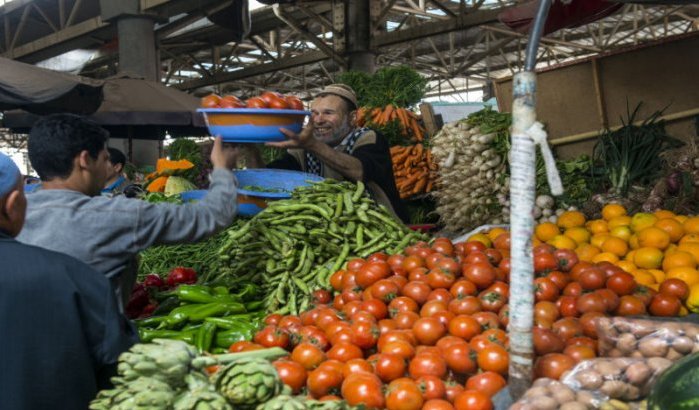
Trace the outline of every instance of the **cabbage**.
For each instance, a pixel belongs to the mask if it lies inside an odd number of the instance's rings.
[[[193,183],[182,177],[174,176],[170,176],[167,180],[165,188],[164,193],[168,196],[179,194],[183,192],[197,189]]]

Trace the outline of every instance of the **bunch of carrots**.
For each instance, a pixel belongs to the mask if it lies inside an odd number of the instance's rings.
[[[384,107],[374,107],[376,108],[362,107],[358,109],[358,116],[359,125],[362,126],[367,123],[379,126],[383,126],[395,120],[397,120],[402,130],[403,135],[409,140],[421,142],[425,139],[425,129],[418,123],[418,115],[407,109],[399,107],[390,104]]]
[[[410,146],[394,146],[390,148],[394,176],[401,199],[432,191],[436,180],[438,167],[436,162],[433,162],[431,150],[418,143],[418,144]]]

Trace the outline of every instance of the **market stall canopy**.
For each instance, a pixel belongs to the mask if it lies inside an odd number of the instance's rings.
[[[126,74],[104,80],[103,97],[98,109],[89,118],[108,129],[114,138],[162,139],[167,131],[171,135],[206,135],[205,124],[200,114],[196,113],[200,101],[193,96],[173,88],[167,87],[159,83],[131,77]],[[4,112],[3,126],[19,133],[26,132],[41,117],[21,110]]]
[[[544,29],[544,35],[551,33],[563,28],[574,27],[587,24],[612,14],[621,8],[623,4],[602,0],[570,0],[569,2],[557,1],[552,3]],[[539,0],[535,0],[507,9],[498,15],[500,21],[516,31],[524,33],[528,33],[539,5]]]
[[[103,81],[63,73],[0,57],[0,110],[20,109],[39,114],[46,114],[54,112],[68,112],[80,114],[90,114],[96,111],[102,100],[102,93]]]

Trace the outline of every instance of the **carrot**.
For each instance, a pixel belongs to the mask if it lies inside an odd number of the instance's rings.
[[[425,191],[426,192],[432,192],[433,188],[434,182],[433,180],[430,180],[427,184]]]
[[[407,114],[405,114],[405,110],[401,108],[400,108],[396,110],[397,116],[400,122],[405,135],[407,136],[408,132],[408,127],[409,122],[407,116]]]
[[[413,119],[410,124],[410,127],[416,140],[417,140],[421,142],[424,138],[423,132],[422,132],[421,128],[415,119]]]
[[[422,158],[423,152],[423,145],[421,144],[416,144],[413,149],[413,153],[416,157],[421,158]]]
[[[388,123],[395,108],[392,104],[388,104],[383,110],[383,111],[380,118],[381,118],[381,123],[384,124]]]
[[[423,192],[423,190],[426,186],[429,181],[430,180],[426,177],[419,179],[418,181],[415,185],[412,191],[412,195],[418,194]]]

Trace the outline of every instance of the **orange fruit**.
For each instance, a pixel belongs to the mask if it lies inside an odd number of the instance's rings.
[[[592,262],[597,263],[605,261],[608,262],[615,264],[619,262],[619,257],[616,255],[610,252],[603,252],[596,255],[592,258]]]
[[[693,254],[679,250],[678,250],[669,254],[666,252],[662,265],[663,270],[667,271],[673,268],[678,267],[687,267],[696,268],[697,264],[697,261]]]
[[[611,235],[624,240],[628,241],[632,234],[630,227],[626,225],[621,225],[623,226],[617,226],[612,229],[611,228],[610,235]]]
[[[695,284],[699,282],[699,272],[695,269],[687,267],[676,267],[678,268],[673,268],[666,272],[666,279],[670,279],[674,278],[679,279],[685,282],[690,287]]]
[[[587,229],[583,227],[573,227],[565,230],[564,235],[569,237],[574,240],[578,244],[580,244],[589,242],[591,235]]]
[[[676,215],[674,218],[674,219],[683,224],[689,217],[685,215]]]
[[[630,237],[629,236],[628,242],[631,249],[637,249],[640,247],[639,242],[638,236],[635,234]]]
[[[627,212],[624,206],[619,204],[611,203],[605,205],[602,210],[602,218],[608,221],[616,217],[625,216]]]
[[[580,260],[589,262],[592,261],[593,257],[601,252],[599,248],[591,244],[583,243],[578,246],[575,250],[577,255]]]
[[[689,217],[685,222],[684,220],[683,226],[685,233],[699,233],[699,216],[695,216],[693,217]]]
[[[579,211],[565,211],[558,217],[557,221],[557,225],[562,228],[566,229],[568,228],[584,226],[586,219],[583,213]]]
[[[587,222],[585,225],[588,230],[593,234],[601,233],[605,233],[609,231],[608,226],[606,221],[602,219],[595,219],[597,220],[592,220]]]
[[[652,226],[643,229],[638,232],[638,239],[640,247],[654,247],[663,250],[669,246],[671,240],[669,234],[665,231],[656,227]]]
[[[679,241],[679,244],[681,244],[689,242],[699,242],[699,234],[695,233],[688,233],[684,235],[683,235]]]
[[[674,243],[678,241],[683,237],[684,233],[684,229],[682,224],[672,218],[666,218],[664,219],[659,219],[654,225],[654,227],[661,229],[667,233],[670,237],[670,241]]]
[[[652,214],[639,212],[634,215],[631,219],[630,227],[634,232],[638,233],[645,228],[653,226],[655,222],[659,219]]]
[[[607,239],[612,237],[611,235],[604,233],[600,234],[597,234],[593,235],[590,239],[590,243],[600,249],[602,249],[603,244]]]
[[[478,233],[470,236],[467,240],[468,241],[477,241],[483,243],[486,247],[490,248],[492,246],[492,242],[490,238],[486,234],[482,233]]]
[[[635,271],[631,272],[634,278],[637,283],[643,285],[648,286],[652,285],[656,283],[655,277],[647,271],[643,269],[636,269]]]
[[[557,235],[545,243],[552,245],[558,249],[575,249],[578,244],[572,239],[564,235]]]
[[[665,272],[659,269],[648,269],[647,272],[648,272],[654,276],[656,284],[657,283],[661,283],[665,278]]]
[[[622,239],[615,237],[611,236],[604,241],[601,248],[603,252],[608,252],[620,257],[624,256],[628,251],[628,246],[627,242]]]
[[[608,227],[610,230],[618,226],[626,226],[630,225],[631,221],[631,217],[626,215],[621,215],[623,216],[618,216],[613,218],[608,221]]]
[[[636,253],[636,250],[631,250],[625,255],[624,260],[628,261],[633,262],[634,259],[633,259]]]
[[[684,251],[692,254],[697,262],[698,264],[699,262],[699,242],[684,242],[686,243],[681,243],[678,247],[678,251]]]
[[[640,268],[645,269],[656,269],[661,267],[663,258],[663,252],[657,248],[647,247],[641,247],[635,252],[633,263]]]
[[[535,228],[535,236],[540,240],[545,242],[551,240],[557,235],[561,234],[559,227],[555,224],[551,222],[543,222],[545,223],[538,224]]]
[[[631,261],[623,260],[620,261],[616,263],[616,265],[625,271],[630,273],[637,269],[638,269]]]
[[[506,229],[498,227],[491,229],[487,234],[491,241],[494,241],[500,234],[509,232]]]
[[[671,218],[673,218],[676,216],[674,212],[667,210],[658,210],[653,213],[659,220]]]

